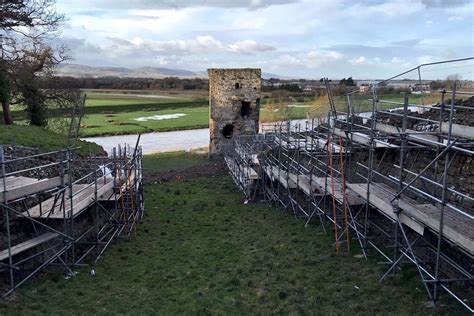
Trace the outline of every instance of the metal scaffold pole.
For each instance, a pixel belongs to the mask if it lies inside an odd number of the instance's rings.
[[[435,303],[439,301],[441,289],[470,311],[474,312],[466,293],[474,281],[472,266],[474,254],[474,214],[472,210],[474,191],[463,183],[472,176],[474,149],[474,122],[468,120],[474,115],[474,94],[466,83],[461,92],[459,82],[448,92],[445,86],[441,91],[426,92],[427,81],[422,78],[424,68],[442,66],[447,64],[472,62],[474,57],[420,65],[383,81],[371,84],[366,90],[362,88],[336,95],[331,90],[331,82],[324,77],[329,112],[327,117],[308,118],[306,124],[287,122],[273,122],[273,128],[262,127],[263,134],[269,136],[261,147],[250,145],[256,143],[257,135],[249,138],[246,154],[256,156],[261,167],[253,170],[261,180],[253,183],[266,201],[273,202],[296,217],[304,217],[304,227],[308,227],[313,217],[318,216],[323,227],[331,225],[334,229],[336,253],[341,250],[340,243],[345,241],[349,250],[352,238],[358,241],[362,255],[366,258],[373,252],[382,256],[388,266],[380,281],[396,274],[408,264],[416,268],[429,297]],[[410,93],[405,88],[402,101],[397,101],[398,95],[387,94],[387,84],[404,84],[404,76],[412,75],[414,84]],[[245,163],[234,158],[235,164],[228,169],[235,179]],[[234,143],[235,156],[243,147],[238,137]],[[450,98],[444,99],[449,92]]]
[[[4,147],[0,145],[0,179],[1,183],[0,206],[5,223],[4,244],[0,244],[0,265],[4,267],[9,281],[7,286],[0,289],[6,297],[31,278],[52,265],[62,266],[67,277],[74,277],[76,267],[85,265],[84,260],[90,258],[97,261],[107,248],[123,231],[123,224],[135,231],[144,211],[144,202],[142,188],[142,153],[138,139],[132,156],[131,151],[123,151],[124,156],[117,156],[115,147],[111,157],[90,155],[85,158],[73,158],[73,148],[50,152],[15,156],[11,155],[7,158]],[[127,211],[128,216],[125,223],[120,223],[120,201],[125,200],[119,195],[128,189]],[[84,172],[84,164],[89,164],[89,169]]]

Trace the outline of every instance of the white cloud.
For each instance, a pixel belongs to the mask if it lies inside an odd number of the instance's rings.
[[[431,55],[423,55],[425,56],[421,56],[417,58],[417,60],[418,64],[422,64],[431,63],[435,61],[435,58]]]
[[[269,45],[262,44],[252,40],[245,40],[243,41],[239,41],[233,44],[228,45],[228,46],[233,52],[245,54],[251,54],[259,52],[271,51],[276,49],[276,48]]]
[[[313,68],[318,68],[322,65],[325,64],[332,63],[343,60],[346,57],[342,54],[334,51],[330,51],[312,50],[304,55],[303,60],[307,65],[308,67]]]
[[[349,62],[353,65],[361,66],[366,65],[364,66],[370,65],[381,64],[381,60],[379,57],[369,58],[368,58],[364,56],[361,56],[355,59],[350,59]]]
[[[113,37],[109,37],[105,43],[93,45],[82,39],[67,39],[67,42],[73,44],[75,49],[82,48],[83,53],[86,49],[90,53],[94,53],[111,58],[119,58],[128,57],[132,58],[143,57],[168,56],[203,55],[221,53],[231,53],[239,55],[244,54],[248,55],[275,50],[272,46],[263,44],[252,40],[245,40],[227,44],[220,41],[209,35],[206,35],[187,40],[159,41],[140,38],[139,37],[128,40]],[[167,63],[167,61],[161,60],[160,64]]]
[[[289,54],[285,54],[281,55],[276,59],[273,60],[273,63],[277,66],[281,66],[302,65],[303,63],[303,61],[299,58],[295,56],[293,56]]]
[[[337,52],[333,51],[315,50],[310,50],[312,51],[302,53],[286,54],[279,55],[276,59],[269,61],[275,67],[295,66],[308,68],[311,69],[317,69],[323,66],[327,66],[339,62],[347,60],[345,56]]]
[[[79,2],[80,5],[84,7],[106,9],[112,8],[117,9],[152,9],[156,10],[169,9],[179,9],[191,7],[227,8],[244,8],[255,9],[277,5],[292,3],[297,0],[198,0],[200,1],[192,0],[84,0]],[[62,4],[67,4],[71,6],[77,6],[78,2],[74,0],[62,0]]]
[[[422,0],[421,1],[422,4],[429,8],[434,7],[455,7],[463,5],[467,3],[469,3],[470,0]]]
[[[351,61],[355,64],[363,64],[367,62],[367,59],[363,56],[361,56],[357,59]]]
[[[408,16],[423,11],[423,6],[419,3],[407,3],[407,1],[401,0],[396,0],[392,1],[378,2],[375,4],[361,3],[357,3],[351,6],[348,6],[346,10],[350,13],[351,16],[358,18],[367,18],[377,16],[381,16],[393,18],[399,18],[403,16]]]
[[[404,62],[404,60],[398,57],[393,57],[391,60],[392,63],[396,63],[398,64]]]
[[[281,75],[310,77],[331,76],[335,74],[383,78],[413,66],[431,56],[434,61],[472,56],[472,42],[465,39],[472,37],[472,28],[459,26],[455,21],[471,21],[474,7],[474,1],[406,0],[284,0],[57,0],[58,9],[65,12],[69,20],[68,27],[63,29],[63,35],[78,63],[97,65],[112,65],[129,67],[165,65],[171,67],[202,71],[209,67],[258,67]],[[450,37],[450,45],[446,45],[446,36]]]
[[[463,21],[464,19],[463,17],[459,16],[452,16],[448,18],[448,21],[452,22],[457,21]]]

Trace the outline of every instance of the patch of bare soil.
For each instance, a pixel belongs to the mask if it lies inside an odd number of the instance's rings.
[[[152,171],[144,173],[144,183],[162,183],[181,180],[184,179],[190,179],[202,177],[213,177],[225,174],[227,170],[225,163],[222,161],[211,162],[204,164],[193,166],[187,168],[175,170],[169,170],[162,172],[152,172]]]

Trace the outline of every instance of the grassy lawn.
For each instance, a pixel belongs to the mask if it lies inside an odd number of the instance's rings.
[[[96,278],[90,277],[88,268],[81,268],[76,278],[67,280],[59,273],[50,273],[43,278],[25,285],[9,302],[0,302],[0,314],[152,314],[236,314],[240,315],[271,314],[430,314],[446,312],[460,312],[446,307],[436,310],[425,307],[427,299],[418,277],[411,269],[384,284],[378,281],[385,267],[377,264],[378,257],[367,261],[360,258],[357,246],[350,252],[335,253],[330,234],[326,235],[316,225],[305,228],[303,222],[264,203],[244,205],[242,197],[228,175],[218,175],[213,178],[204,177],[159,184],[145,185],[147,214],[138,229],[137,235],[112,246],[96,265]],[[185,156],[181,158],[167,154],[145,158],[145,168],[163,171],[206,162],[198,156],[192,161]],[[168,162],[177,161],[176,165]]]
[[[161,98],[154,98],[137,94],[133,95],[107,92],[108,93],[88,92],[86,114],[83,120],[81,132],[82,136],[87,137],[105,135],[114,135],[140,133],[158,131],[166,131],[203,128],[208,127],[209,117],[208,101],[202,98],[202,94],[192,95],[186,94],[166,95],[160,95]],[[309,107],[286,107],[276,112],[266,107],[266,101],[262,103],[261,120],[265,122],[278,120],[304,118]],[[135,121],[136,118],[158,115],[177,114],[187,114],[183,117],[164,120]],[[312,101],[311,97],[300,100],[296,100],[292,103],[303,105],[307,105]]]
[[[260,116],[260,122],[269,122],[282,120],[306,118],[308,114],[311,117],[321,117],[326,118],[330,109],[327,97],[323,96],[319,98],[306,98],[297,102],[291,102],[291,106],[281,105],[272,105],[268,102],[262,105]],[[367,95],[363,96],[355,95],[351,99],[351,103],[354,107],[355,112],[368,112],[372,111],[372,95]],[[404,94],[388,94],[378,96],[379,100],[395,102],[404,102]],[[337,109],[342,112],[347,112],[347,97],[343,96],[338,96],[333,98],[335,104]],[[402,105],[379,102],[378,107],[381,110],[402,107]],[[409,104],[421,104],[421,95],[411,95],[409,97]],[[439,96],[425,96],[425,104],[439,102]]]
[[[173,95],[165,94],[138,94],[114,93],[86,92],[86,113],[95,114],[105,112],[113,112],[153,110],[173,109],[179,107],[201,107],[208,104],[207,98],[202,97],[202,95],[177,94]]]
[[[109,93],[87,92],[86,112],[82,122],[81,135],[86,137],[89,136],[112,135],[140,133],[158,131],[168,131],[200,128],[204,128],[208,126],[209,115],[208,108],[208,101],[202,98],[202,95],[180,94],[145,95],[143,94]],[[178,114],[185,114],[185,116],[177,118],[158,120],[137,121],[136,118],[153,116],[157,115]]]
[[[87,114],[82,121],[81,128],[81,135],[86,137],[88,136],[125,134],[141,133],[157,131],[166,131],[192,129],[203,128],[208,128],[209,112],[207,107],[182,107],[171,110],[120,112],[113,111],[113,114]],[[158,115],[161,116],[171,114],[184,114],[184,116],[169,119],[157,120],[152,119],[151,117]],[[139,118],[150,118],[145,121],[138,121]]]
[[[23,125],[8,125],[10,126],[0,125],[0,144],[4,144],[8,145],[13,144],[41,149],[44,152],[56,150],[64,148],[67,144],[67,135],[58,134],[40,127]],[[77,150],[79,154],[86,155],[90,153],[98,154],[103,152],[103,148],[95,143],[83,141],[78,141],[77,145],[81,147]]]
[[[197,93],[174,93],[144,94],[149,92],[117,90],[119,91],[86,91],[87,96],[85,116],[82,122],[81,135],[85,137],[142,133],[158,131],[167,131],[204,128],[208,127],[209,119],[209,113],[208,102],[203,92]],[[280,103],[268,99],[264,99],[261,106],[260,117],[260,122],[267,122],[305,118],[309,112],[311,117],[321,116],[326,117],[329,110],[326,97],[317,98],[311,97],[296,98]],[[354,96],[352,100],[356,112],[362,112],[371,111],[372,106],[371,95],[366,96]],[[158,120],[149,119],[145,121],[137,121],[136,118],[171,114],[186,114],[178,118]],[[403,102],[403,95],[399,94],[379,95],[379,99],[391,101]],[[19,108],[14,108],[12,112],[15,119],[18,123],[25,122],[25,112]],[[335,97],[334,101],[338,109],[345,112],[347,108],[345,97]],[[410,95],[409,103],[418,104],[421,100],[421,95]],[[399,105],[379,103],[379,109],[399,107]],[[433,98],[426,97],[424,102],[429,101]],[[53,111],[51,115],[55,115]]]
[[[163,103],[178,102],[189,101],[193,100],[193,97],[185,95],[157,95],[141,93],[124,93],[119,91],[117,92],[96,92],[84,91],[87,96],[87,106],[107,106],[111,104],[124,105],[135,104],[139,103],[146,104],[152,104]]]
[[[269,122],[285,120],[291,119],[295,119],[306,118],[306,114],[312,107],[292,107],[282,106],[277,108],[269,107],[265,107],[261,108],[260,113],[260,121],[264,123]]]
[[[82,136],[93,136],[123,134],[129,134],[145,132],[179,130],[200,128],[207,127],[209,118],[208,102],[203,93],[163,93],[158,95],[135,92],[118,90],[105,92],[85,91],[87,95],[85,115],[83,119],[81,132]],[[182,113],[187,115],[179,119],[157,120],[149,120],[145,122],[134,121],[135,118],[157,115],[169,114]],[[17,106],[12,108],[13,119],[18,123],[25,124],[26,117],[23,108]],[[49,110],[49,116],[62,115],[54,110]]]
[[[354,107],[355,112],[371,112],[373,105],[373,95],[368,95],[362,96],[356,95],[351,97],[351,103]],[[404,102],[404,95],[399,93],[397,94],[393,94],[379,95],[377,99],[381,100],[378,105],[379,109],[385,109],[404,107],[402,104],[395,104],[385,103],[382,101],[388,101],[402,103]],[[343,111],[347,111],[347,97],[335,97],[334,99],[337,109]],[[421,104],[421,95],[409,94],[408,96],[409,104]],[[433,96],[426,96],[424,100],[426,104],[431,102],[435,103],[441,100]]]
[[[160,172],[164,172],[174,170],[178,170],[193,166],[199,165],[205,162],[207,158],[207,152],[200,150],[193,151],[188,152],[184,151],[166,152],[157,154],[148,155],[144,156],[144,165],[147,171]]]

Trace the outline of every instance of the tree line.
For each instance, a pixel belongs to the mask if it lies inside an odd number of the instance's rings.
[[[93,78],[89,77],[79,78],[66,76],[64,77],[54,77],[52,81],[51,78],[39,81],[43,89],[57,88],[66,89],[112,89],[135,90],[208,90],[208,80],[200,78],[173,78],[175,77],[152,79],[154,78],[132,78],[110,77],[101,77]]]

